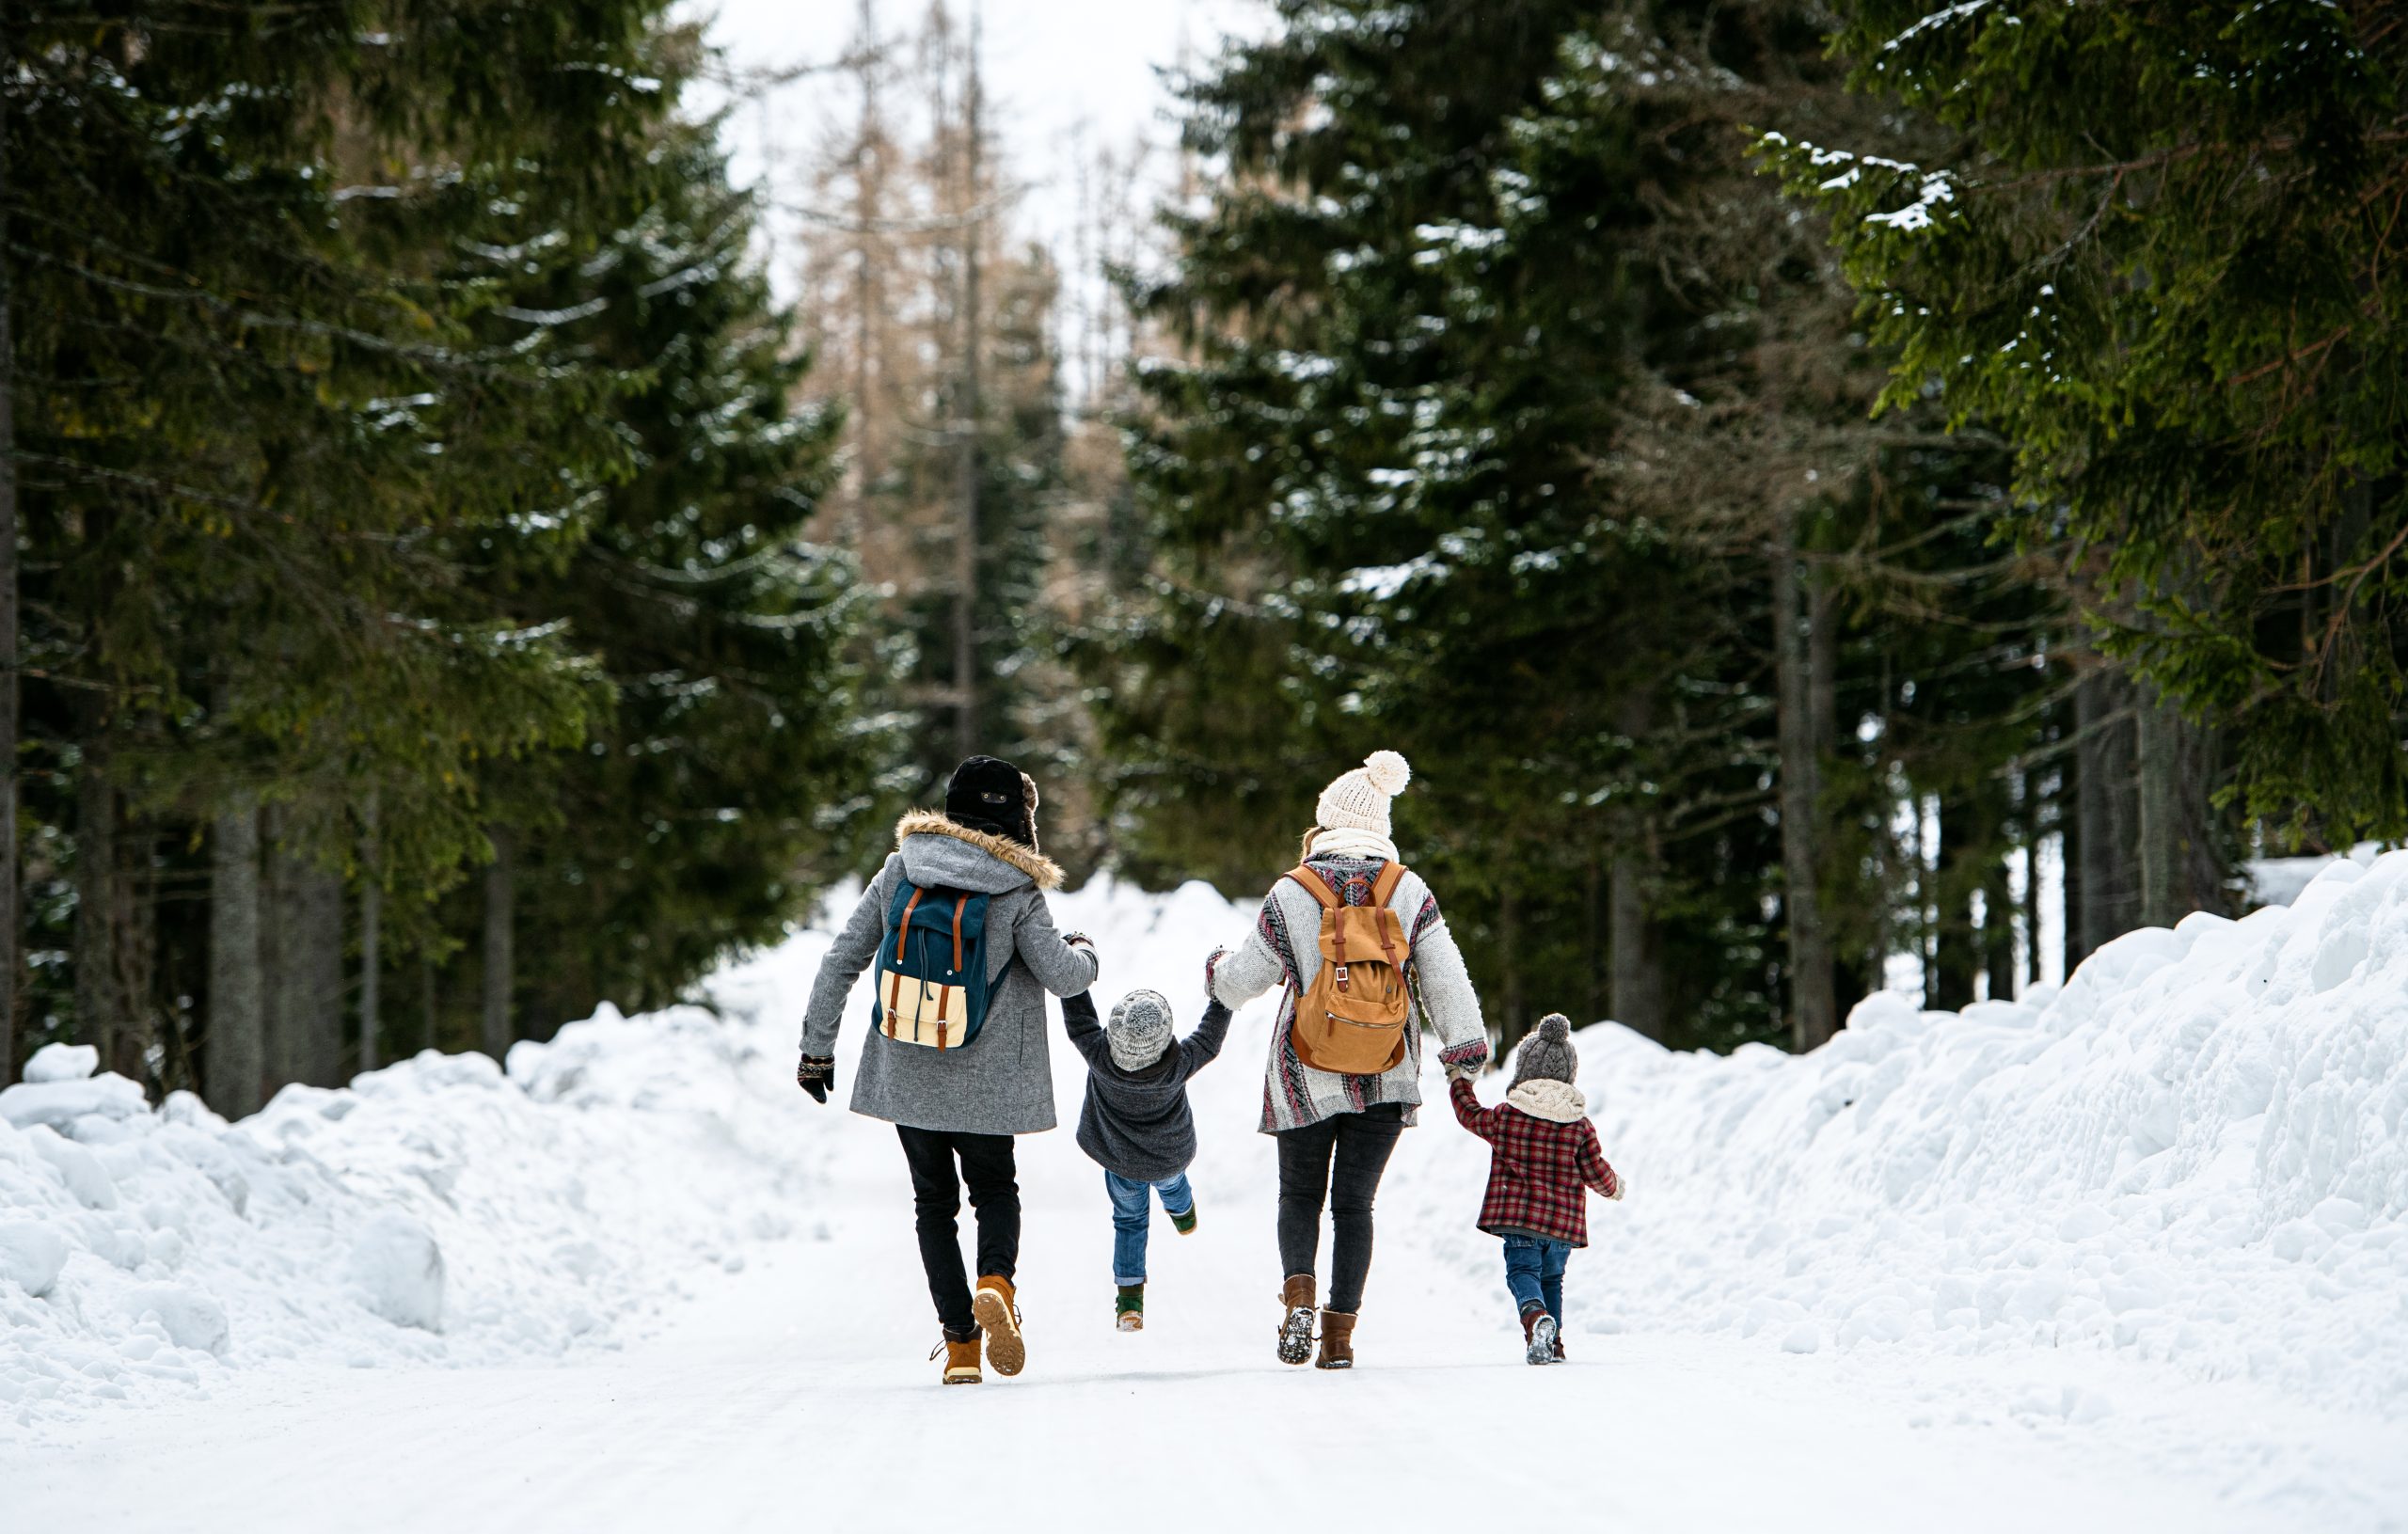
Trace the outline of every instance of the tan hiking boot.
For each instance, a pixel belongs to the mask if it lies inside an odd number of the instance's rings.
[[[1277,1355],[1283,1363],[1301,1366],[1308,1360],[1314,1337],[1313,1326],[1316,1305],[1316,1281],[1313,1273],[1291,1274],[1284,1281],[1281,1298],[1284,1313],[1277,1336]]]
[[[986,1358],[998,1374],[1008,1377],[1017,1375],[1024,1366],[1025,1352],[1013,1283],[1008,1279],[992,1274],[980,1277],[973,1301],[974,1313],[986,1335]]]
[[[1321,1344],[1315,1367],[1322,1369],[1349,1369],[1354,1363],[1351,1338],[1358,1317],[1354,1314],[1324,1310],[1321,1314],[1322,1326]]]
[[[941,1379],[945,1385],[983,1384],[980,1363],[981,1340],[974,1328],[967,1337],[958,1339],[948,1331],[929,1356],[932,1362],[942,1352],[947,1360]]]

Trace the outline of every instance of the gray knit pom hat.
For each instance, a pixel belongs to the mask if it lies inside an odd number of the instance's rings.
[[[1511,1087],[1533,1079],[1551,1079],[1570,1083],[1577,1077],[1578,1054],[1570,1041],[1570,1022],[1561,1013],[1552,1013],[1544,1018],[1533,1034],[1525,1038],[1518,1048]]]
[[[1115,1005],[1104,1026],[1111,1057],[1121,1069],[1133,1072],[1153,1066],[1166,1051],[1173,1035],[1173,1017],[1170,1004],[1160,992],[1142,988],[1126,993]]]

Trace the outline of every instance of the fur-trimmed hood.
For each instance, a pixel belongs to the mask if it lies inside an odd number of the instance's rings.
[[[984,854],[1023,876],[1040,891],[1051,892],[1061,887],[1065,876],[1059,865],[1039,852],[1006,838],[962,826],[938,811],[915,810],[904,815],[895,828],[896,849],[906,854],[907,871],[915,882],[946,883],[958,888],[964,887],[963,879],[930,872],[926,876],[913,866],[915,850],[905,844],[916,836],[946,837]],[[948,858],[942,861],[949,864],[956,860]]]
[[[1512,1088],[1505,1101],[1534,1117],[1556,1123],[1573,1123],[1588,1116],[1585,1096],[1572,1083],[1549,1078],[1534,1078]]]

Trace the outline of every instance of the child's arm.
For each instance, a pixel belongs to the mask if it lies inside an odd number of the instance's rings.
[[[1468,1076],[1456,1075],[1450,1079],[1449,1090],[1455,1115],[1463,1127],[1484,1139],[1492,1139],[1497,1110],[1481,1108]]]
[[[1180,1045],[1185,1071],[1190,1076],[1215,1058],[1222,1049],[1232,1015],[1229,1008],[1215,998],[1209,1001],[1201,1023]]]
[[[1584,1182],[1608,1199],[1620,1201],[1624,1193],[1623,1181],[1604,1158],[1592,1123],[1582,1120],[1578,1164]]]
[[[1082,991],[1061,999],[1064,1026],[1069,1040],[1092,1066],[1107,1052],[1108,1043],[1098,1020],[1098,1011],[1090,992]]]

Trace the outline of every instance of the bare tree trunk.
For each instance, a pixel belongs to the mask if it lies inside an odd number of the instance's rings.
[[[1605,915],[1604,877],[1602,863],[1592,849],[1583,862],[1581,939],[1583,987],[1582,1023],[1606,1016],[1606,946],[1601,929]]]
[[[119,918],[118,796],[107,778],[106,726],[96,704],[84,708],[80,761],[76,774],[77,806],[74,886],[77,903],[71,950],[75,968],[73,992],[79,1038],[99,1050],[102,1070],[118,1069],[121,1036],[127,1028],[124,1001],[119,992]]]
[[[344,932],[345,891],[341,875],[310,858],[298,869],[301,922],[300,982],[303,988],[302,1080],[313,1085],[330,1087],[342,1084],[343,1024],[345,1020]]]
[[[1786,919],[1794,1047],[1800,1052],[1818,1047],[1837,1031],[1830,937],[1824,919],[1818,876],[1818,811],[1822,796],[1811,643],[1799,601],[1798,513],[1783,510],[1771,557],[1780,764],[1780,801],[1784,873],[1782,903]]]
[[[439,1050],[437,979],[433,960],[421,955],[420,967],[422,1007],[421,1049],[431,1051]]]
[[[18,988],[20,931],[18,834],[19,657],[19,508],[13,415],[13,288],[6,209],[11,182],[9,154],[12,124],[7,82],[0,82],[0,1087],[15,1082],[20,1068],[22,1025]],[[0,58],[15,59],[13,27],[0,34]]]
[[[981,451],[981,214],[982,87],[981,83],[981,12],[974,0],[970,26],[965,107],[966,189],[963,197],[962,348],[961,395],[957,413],[960,442],[958,525],[956,532],[953,674],[956,695],[956,746],[958,757],[966,758],[978,751],[978,728],[975,618],[978,586]]]
[[[211,1106],[230,1120],[253,1114],[265,1102],[267,1064],[261,966],[260,811],[247,806],[219,814],[213,823],[206,1063],[206,1091]]]
[[[383,895],[376,801],[372,795],[363,804],[360,915],[359,1068],[362,1073],[378,1069],[380,1063],[379,1044],[381,985],[381,911]]]
[[[1938,1009],[1958,1010],[1975,1000],[1976,939],[1971,913],[1971,893],[1976,881],[1966,865],[1981,839],[1975,827],[1976,813],[1970,799],[1942,799],[1939,814],[1939,863],[1935,878],[1933,960],[1926,1004]]]
[[[486,869],[483,956],[482,1039],[483,1051],[498,1063],[504,1063],[513,1036],[512,999],[515,981],[515,963],[513,951],[514,834],[507,827],[494,827],[489,831],[496,856]]]
[[[1499,1022],[1500,1052],[1511,1050],[1527,1029],[1518,949],[1519,930],[1518,892],[1509,880],[1500,890],[1498,904],[1498,956],[1502,972],[1502,1016]]]
[[[2183,913],[2181,906],[2179,827],[2177,823],[2178,760],[2178,723],[2169,705],[2152,696],[2136,704],[2136,756],[2138,779],[2140,891],[2139,919],[2142,925],[2170,926]]]
[[[2135,925],[2139,918],[2138,881],[2132,869],[2139,835],[2131,688],[2120,674],[2099,665],[2085,673],[2077,686],[2079,797],[2078,803],[2082,931],[2081,953],[2084,957]]]
[[[1649,811],[1640,809],[1617,814],[1612,830],[1607,894],[1610,967],[1609,1016],[1650,1038],[1663,1040],[1667,1029],[1666,987],[1658,925],[1653,919],[1652,903],[1660,853]],[[1615,702],[1615,732],[1635,742],[1645,738],[1654,727],[1654,698],[1636,688]]]
[[[1983,965],[1988,1000],[2010,1001],[2019,993],[2015,930],[2016,904],[2011,888],[2009,852],[2003,851],[1990,860],[1983,888],[1984,912],[1982,935]]]

